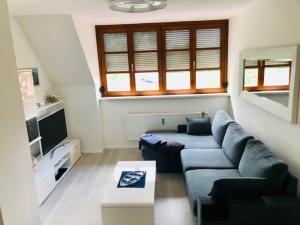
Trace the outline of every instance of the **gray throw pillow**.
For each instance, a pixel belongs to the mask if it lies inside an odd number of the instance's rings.
[[[251,177],[236,177],[234,178],[224,178],[216,180],[213,185],[211,192],[207,195],[212,196],[217,198],[232,197],[247,197],[260,196],[264,194],[265,188],[267,184],[267,179],[263,178]]]
[[[192,135],[211,135],[211,122],[210,118],[194,118],[188,117],[186,118],[187,128],[187,134]]]

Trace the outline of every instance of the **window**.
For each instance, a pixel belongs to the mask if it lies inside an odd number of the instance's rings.
[[[228,20],[216,21],[191,22],[173,23],[145,24],[96,26],[97,41],[101,81],[102,85],[101,90],[103,96],[127,96],[177,94],[218,93],[226,92],[227,62],[227,54]]]
[[[168,30],[164,32],[165,40],[165,49],[166,73],[166,91],[175,90],[175,94],[177,90],[185,90],[187,91],[191,89],[191,70],[190,59],[191,55],[190,34],[190,30],[177,30]]]
[[[244,60],[244,90],[251,91],[266,91],[285,90],[289,90],[290,79],[291,69],[292,62],[288,60]]]
[[[133,58],[134,60],[132,65],[135,78],[135,88],[136,92],[149,91],[159,91],[159,77],[158,58],[157,31],[143,31],[141,32],[133,32],[133,48],[134,54]]]
[[[130,82],[129,58],[129,54],[127,44],[127,33],[110,33],[104,34],[104,43],[105,61],[106,75],[105,73],[106,86],[107,92],[113,92],[118,91],[129,92],[131,91]]]

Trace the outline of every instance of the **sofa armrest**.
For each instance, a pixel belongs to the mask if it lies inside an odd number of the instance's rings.
[[[218,224],[219,221],[228,221],[228,217],[229,213],[228,212],[228,208],[225,201],[221,200],[217,200],[212,198],[210,199],[204,199],[200,197],[200,198],[197,199],[196,205],[196,209],[194,209],[194,213],[196,214],[196,224],[199,225],[211,225]],[[226,225],[223,223],[219,224],[222,225]]]
[[[238,224],[249,225],[293,225],[300,224],[300,201],[297,197],[281,196],[261,196],[263,197],[247,198],[226,198],[223,207],[226,216],[222,218],[219,216],[219,218],[215,220],[211,220],[206,214],[208,209],[214,210],[208,213],[213,215],[214,211],[218,215],[220,215],[220,212],[216,211],[216,208],[212,208],[210,203],[209,209],[207,204],[199,198],[197,201],[197,210],[196,225],[234,225]]]
[[[260,196],[256,198],[226,198],[222,204],[217,207],[207,203],[199,198],[197,201],[197,210],[196,225],[235,225],[239,224],[248,225],[270,225],[267,223],[265,223],[264,215],[265,211],[265,205],[263,200]],[[220,204],[219,202],[215,204]]]
[[[266,223],[266,207],[263,199],[259,196],[258,197],[242,198],[228,198],[227,201],[229,212],[229,217],[231,224],[256,225],[266,225],[270,223]],[[271,222],[270,225],[274,225]]]
[[[293,225],[300,224],[300,200],[295,196],[265,196],[261,197],[263,198],[266,208],[267,208],[266,215],[267,218],[272,218],[272,225]]]
[[[265,178],[253,177],[225,177],[214,181],[213,186],[211,191],[208,195],[216,198],[237,197],[250,197],[261,196],[263,193],[267,183],[267,181]]]
[[[232,224],[255,225],[291,225],[300,224],[300,201],[297,197],[281,196],[264,196],[252,199],[227,199],[230,216],[230,220],[234,223]],[[247,223],[244,222],[247,221]]]

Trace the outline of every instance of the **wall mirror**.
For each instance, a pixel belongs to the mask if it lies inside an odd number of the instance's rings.
[[[248,102],[289,122],[293,123],[297,122],[299,93],[299,55],[298,46],[290,46],[288,47],[272,48],[246,50],[241,52],[240,59],[240,72],[241,78],[240,85],[241,97]]]

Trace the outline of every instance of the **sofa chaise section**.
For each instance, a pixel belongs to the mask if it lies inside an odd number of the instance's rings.
[[[213,149],[218,149],[216,150],[212,150],[210,155],[207,155],[207,160],[212,163],[215,156],[218,161],[213,165],[217,167],[219,162],[225,162],[225,168],[232,168],[231,162],[227,160],[227,156],[225,156],[223,151],[219,151],[222,147],[223,140],[227,129],[230,124],[234,122],[232,118],[224,111],[218,111],[215,116],[211,126],[211,135],[191,135],[173,130],[147,131],[146,134],[151,134],[163,141],[174,142],[178,142],[185,145],[184,149],[200,149],[204,150]],[[140,146],[142,154],[143,160],[156,160],[157,172],[180,172],[182,169],[182,164],[180,156],[172,159],[172,160],[165,159],[163,154],[159,148],[151,146],[144,145]],[[189,161],[192,163],[191,167],[196,166],[195,168],[197,168],[196,160]],[[187,158],[189,158],[190,154],[187,154]],[[219,168],[223,168],[222,164]]]
[[[216,142],[216,141],[212,135],[207,135],[203,136],[197,135],[189,135],[185,133],[178,133],[177,131],[171,130],[162,131],[164,130],[157,131],[153,130],[154,131],[147,131],[147,134],[151,134],[157,137],[162,140],[167,141],[175,141],[185,145],[186,150],[187,149],[201,149],[205,148],[212,149],[218,149],[222,147]]]
[[[151,130],[146,132],[147,134],[151,134],[163,140],[168,141],[175,141],[184,144],[186,149],[220,149],[227,129],[229,125],[235,121],[224,111],[218,111],[215,116],[212,123],[211,127],[212,135],[191,135],[184,133],[180,133],[175,130]]]

